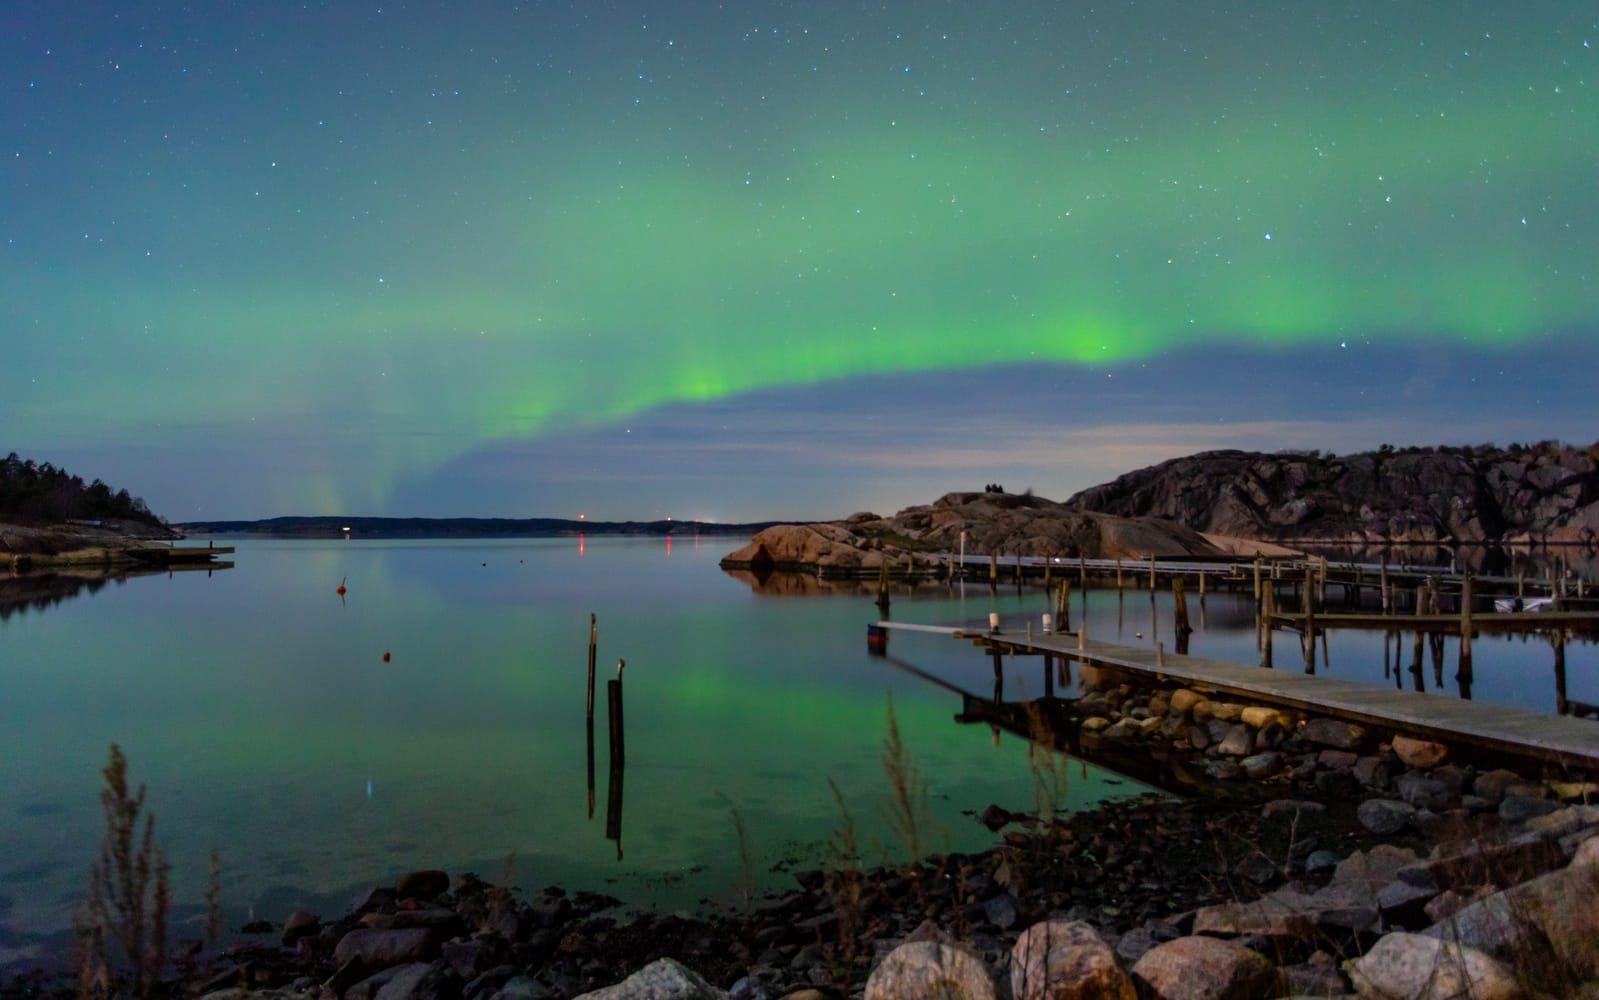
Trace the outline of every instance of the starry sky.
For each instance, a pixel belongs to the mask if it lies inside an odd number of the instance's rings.
[[[129,486],[172,520],[305,514],[798,517],[892,508],[995,480],[1060,496],[1146,463],[1210,447],[1357,449],[1396,444],[1595,436],[1592,382],[1599,341],[1599,10],[1568,1],[1297,4],[1196,2],[536,3],[117,4],[16,1],[0,10],[0,444]]]

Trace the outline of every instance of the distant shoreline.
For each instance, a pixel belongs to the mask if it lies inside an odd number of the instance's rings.
[[[187,536],[309,538],[342,538],[347,528],[351,538],[522,538],[598,536],[750,535],[785,521],[730,523],[670,520],[642,521],[596,521],[552,518],[449,518],[319,517],[283,517],[257,520],[199,521],[172,525]]]

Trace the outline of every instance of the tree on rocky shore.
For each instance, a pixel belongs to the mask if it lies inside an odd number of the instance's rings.
[[[161,523],[141,498],[132,497],[126,489],[115,491],[98,478],[87,484],[83,479],[49,463],[23,459],[13,451],[0,464],[0,516],[51,522],[74,520],[118,519],[157,525]]]

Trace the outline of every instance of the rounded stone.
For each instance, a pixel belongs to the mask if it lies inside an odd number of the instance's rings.
[[[911,997],[936,998],[940,1000],[995,1000],[996,990],[982,959],[957,946],[924,940],[900,945],[887,955],[872,972],[866,985],[865,1000],[900,1000]]]
[[[1092,926],[1080,921],[1050,920],[1033,925],[1020,935],[1012,951],[1010,978],[1014,1000],[1136,1000],[1136,991],[1131,979],[1119,966],[1114,953]]]

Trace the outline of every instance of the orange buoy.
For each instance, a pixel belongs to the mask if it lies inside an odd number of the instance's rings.
[[[336,592],[340,597],[345,596],[346,592],[346,588],[345,583],[348,578],[342,578],[340,585],[336,588]]]
[[[390,652],[386,651],[383,654],[382,658],[384,662],[390,662],[391,658]]]

